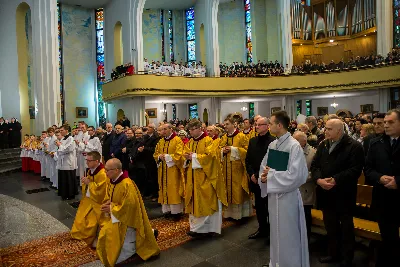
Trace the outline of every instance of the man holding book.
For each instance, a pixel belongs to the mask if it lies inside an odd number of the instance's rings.
[[[269,146],[268,151],[261,163],[258,182],[261,189],[261,197],[268,197],[268,207],[270,223],[270,267],[286,266],[310,267],[308,248],[307,234],[304,211],[299,187],[306,182],[308,175],[308,171],[306,161],[301,146],[290,134],[288,130],[290,119],[285,111],[279,111],[272,114],[269,124],[270,132],[277,136],[277,140],[273,141]]]

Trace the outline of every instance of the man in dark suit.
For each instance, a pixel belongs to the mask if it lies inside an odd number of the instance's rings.
[[[374,125],[375,134],[367,136],[363,141],[363,144],[365,156],[369,155],[368,154],[369,147],[372,139],[382,136],[384,133],[384,120],[385,114],[383,113],[379,113],[375,115],[373,119],[373,127]]]
[[[102,145],[102,154],[104,158],[104,162],[106,162],[110,159],[111,159],[110,149],[112,140],[115,133],[113,130],[113,127],[111,123],[107,123],[106,126],[106,132],[103,136],[102,141],[101,139]]]
[[[395,109],[388,112],[384,119],[384,124],[385,134],[372,140],[367,157],[365,172],[366,177],[374,186],[373,190],[372,203],[371,209],[377,217],[382,239],[382,246],[379,251],[376,266],[383,267],[400,266],[400,262],[398,254],[400,251],[400,240],[399,236],[400,218],[400,145],[399,137],[400,135],[400,109]]]
[[[354,254],[355,237],[353,219],[354,211],[356,206],[357,188],[358,179],[362,171],[365,161],[363,149],[361,144],[344,133],[343,122],[339,119],[331,119],[326,122],[325,133],[326,140],[319,144],[317,151],[311,166],[312,179],[316,182],[318,186],[316,190],[317,200],[317,208],[322,209],[324,222],[328,237],[329,243],[329,255],[319,259],[321,263],[326,263],[340,261],[343,255],[342,266],[352,266],[352,262]],[[339,244],[341,248],[342,256],[339,250]]]
[[[260,188],[258,184],[259,172],[261,163],[264,157],[267,152],[269,144],[276,139],[270,135],[268,125],[269,121],[266,117],[261,117],[255,122],[255,126],[256,130],[259,135],[250,139],[245,161],[246,165],[246,169],[248,174],[250,178],[249,185],[250,190],[254,193],[255,197],[255,205],[257,218],[259,226],[258,230],[254,234],[249,235],[248,239],[254,239],[262,237],[268,237],[270,229],[269,230],[268,207],[268,197],[262,198],[261,196],[261,192]]]
[[[144,195],[152,198],[152,200],[156,201],[158,197],[158,179],[157,166],[156,162],[153,157],[155,150],[155,148],[159,140],[159,138],[155,130],[155,126],[152,122],[148,127],[147,135],[144,136],[144,147],[143,152],[145,160],[145,164],[147,173],[147,178]]]

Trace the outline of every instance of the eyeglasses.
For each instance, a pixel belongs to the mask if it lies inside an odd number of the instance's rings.
[[[108,171],[116,170],[118,168],[108,169],[105,168],[105,172],[110,172]]]
[[[258,126],[268,125],[270,124],[255,124],[256,128]]]
[[[86,159],[87,162],[91,162],[96,161],[98,160],[92,160]]]

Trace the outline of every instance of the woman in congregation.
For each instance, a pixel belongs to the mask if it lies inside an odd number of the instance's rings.
[[[8,135],[9,143],[9,147],[12,148],[16,148],[20,145],[21,141],[21,130],[22,128],[21,124],[16,118],[12,118],[10,123],[8,124],[9,126],[9,137]]]

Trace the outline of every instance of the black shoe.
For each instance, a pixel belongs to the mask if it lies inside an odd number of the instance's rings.
[[[156,241],[159,235],[159,231],[156,229],[155,228],[153,232],[154,234]]]
[[[163,214],[164,218],[170,218],[172,216],[170,212],[165,213]]]
[[[177,213],[179,214],[171,214],[170,217],[173,221],[178,222],[176,221],[180,221],[180,219],[181,219],[183,215],[182,213]]]
[[[195,232],[190,231],[186,233],[188,234],[187,235],[191,236],[192,237],[198,237],[199,235],[199,234]]]
[[[267,237],[268,236],[264,234],[258,230],[256,232],[248,236],[248,239],[255,239]]]
[[[320,263],[331,263],[338,262],[341,260],[337,257],[327,256],[323,257],[320,257],[319,260]]]

